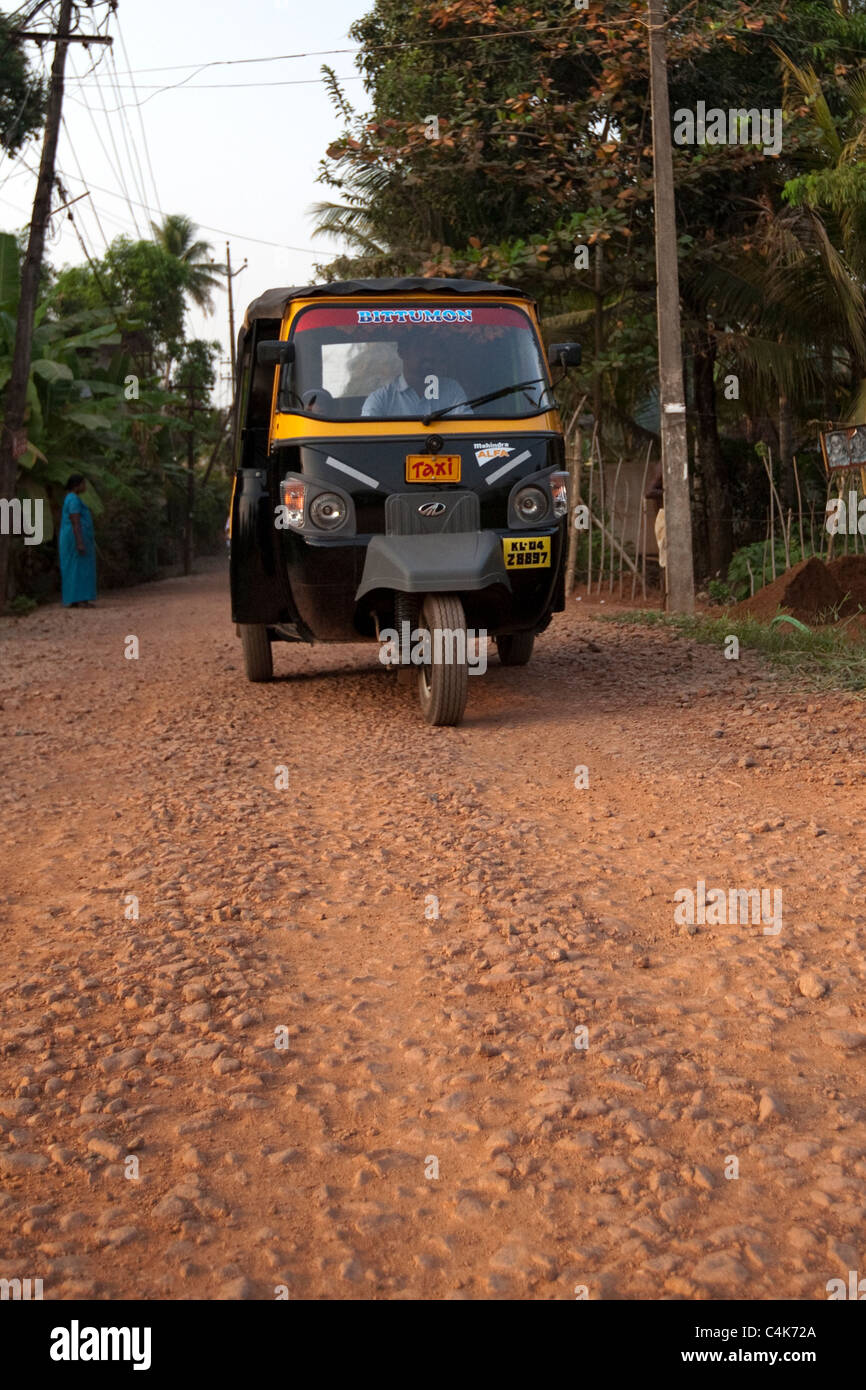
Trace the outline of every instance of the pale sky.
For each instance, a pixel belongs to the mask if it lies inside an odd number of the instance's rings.
[[[122,0],[109,30],[115,40],[110,57],[103,49],[98,68],[85,77],[98,51],[71,47],[57,166],[71,199],[84,191],[83,175],[92,194],[71,208],[91,255],[100,255],[114,235],[148,236],[150,219],[166,212],[184,212],[198,224],[217,261],[225,263],[225,239],[230,239],[233,268],[248,258],[248,267],[234,279],[236,324],[248,302],[270,286],[310,283],[315,260],[325,263],[339,247],[327,238],[311,238],[310,204],[331,194],[315,181],[319,161],[342,127],[321,82],[320,67],[327,62],[345,82],[346,97],[363,112],[365,95],[346,34],[351,23],[372,8],[369,0],[216,0]],[[0,154],[0,230],[16,231],[27,224],[36,180],[23,164]],[[53,218],[47,256],[56,267],[82,262],[85,256],[64,212]],[[220,340],[228,358],[227,294],[218,290],[212,317],[191,310],[187,322],[191,333]],[[40,144],[34,140],[22,151],[23,161],[36,169]],[[277,55],[318,53],[332,49],[350,49],[342,54],[279,59]],[[229,385],[221,383],[216,400],[227,401]],[[38,64],[39,47],[33,43],[27,50]],[[5,11],[15,9],[14,0],[0,0]],[[238,63],[240,59],[262,59],[268,62]]]

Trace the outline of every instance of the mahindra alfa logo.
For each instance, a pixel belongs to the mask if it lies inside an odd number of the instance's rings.
[[[430,502],[418,506],[418,512],[425,517],[435,517],[440,515],[446,511],[446,504],[442,502]]]

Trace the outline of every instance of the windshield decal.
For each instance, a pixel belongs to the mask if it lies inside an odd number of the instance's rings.
[[[502,442],[475,443],[473,446],[477,463],[482,467],[487,463],[497,458],[506,458],[514,451],[514,447]]]
[[[358,324],[381,323],[468,323],[473,321],[472,309],[418,309],[414,310],[402,309],[357,310],[357,320]]]
[[[516,466],[530,459],[532,456],[530,449],[525,451],[493,472],[485,476],[485,480],[488,485],[492,484]]]

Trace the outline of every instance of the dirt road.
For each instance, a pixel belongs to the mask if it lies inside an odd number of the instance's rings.
[[[576,602],[537,643],[533,664],[472,679],[465,725],[432,730],[369,647],[276,647],[276,683],[249,686],[229,616],[225,574],[213,572],[106,596],[94,612],[51,609],[0,624],[0,709],[4,754],[0,907],[0,1277],[42,1277],[45,1298],[575,1298],[826,1298],[826,1281],[865,1268],[866,1107],[863,706],[840,697],[822,701],[774,682],[755,658],[735,661],[653,630],[613,627]],[[750,922],[678,924],[674,893],[709,888],[782,890],[781,930]]]

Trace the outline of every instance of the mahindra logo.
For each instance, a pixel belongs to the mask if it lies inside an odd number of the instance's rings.
[[[418,507],[418,511],[422,516],[429,517],[435,517],[440,515],[446,511],[446,505],[442,502],[429,502]]]

